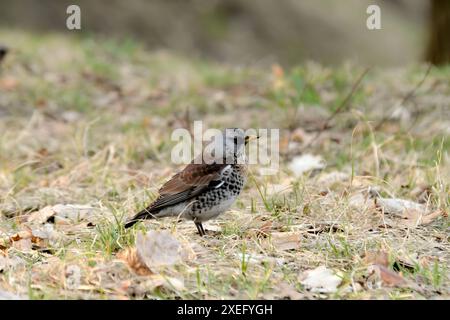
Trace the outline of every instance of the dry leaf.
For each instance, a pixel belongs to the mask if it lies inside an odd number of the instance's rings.
[[[300,247],[301,240],[302,236],[300,232],[275,232],[270,234],[271,236],[271,244],[278,250],[283,250],[281,251],[296,249]]]
[[[172,289],[180,291],[185,289],[184,282],[181,280],[173,277],[169,277],[163,276],[159,274],[153,274],[141,285],[145,287],[146,291],[151,290],[155,288],[163,286],[169,289]]]
[[[139,257],[137,254],[137,250],[134,248],[126,248],[118,253],[117,256],[120,260],[124,261],[136,274],[143,276],[154,274],[151,271]]]
[[[386,198],[379,197],[375,198],[376,207],[383,209],[384,213],[389,214],[393,214],[398,216],[403,217],[405,210],[415,210],[419,212],[426,212],[426,206],[412,201],[402,199],[392,198]]]
[[[358,193],[353,195],[348,199],[349,206],[355,209],[364,210],[368,209],[373,206],[373,201],[366,196],[365,197],[362,193]]]
[[[269,220],[265,222],[262,225],[256,229],[256,236],[259,237],[267,237],[269,233],[273,226],[273,222]]]
[[[434,220],[442,216],[446,216],[446,215],[445,211],[441,210],[437,210],[432,212],[428,214],[424,214],[423,212],[413,209],[407,209],[403,212],[402,217],[404,220],[403,219],[400,223],[407,226],[411,227],[415,227],[419,225],[424,225],[432,223]]]
[[[65,285],[67,289],[80,289],[81,277],[81,270],[79,266],[75,265],[70,265],[66,267],[65,274]]]
[[[24,252],[28,252],[32,251],[33,246],[30,238],[26,238],[28,239],[21,239],[12,243],[12,247],[20,251]]]
[[[366,253],[363,260],[365,264],[370,265],[380,265],[386,267],[390,266],[389,265],[389,255],[387,252],[383,251],[368,251],[370,252],[366,252]]]
[[[27,230],[23,230],[9,237],[0,239],[0,245],[7,247],[11,246],[16,249],[22,251],[26,252],[36,248],[45,248],[47,245],[48,239],[39,237],[42,235],[38,232],[34,233],[29,227]]]
[[[378,197],[374,199],[377,207],[382,208],[384,213],[393,214],[403,219],[405,219],[399,223],[411,227],[415,227],[419,225],[423,225],[428,224],[432,222],[436,219],[441,216],[447,216],[446,212],[442,210],[436,210],[430,213],[427,206],[411,201],[402,199],[388,198],[384,198]]]
[[[23,297],[13,293],[1,290],[0,291],[0,300],[24,300],[27,299]]]
[[[10,245],[14,248],[20,251],[27,252],[31,251],[32,249],[32,238],[33,236],[31,230],[25,230],[17,233],[10,237],[9,238]]]
[[[297,291],[297,289],[293,286],[285,282],[280,282],[282,283],[278,284],[274,291],[270,292],[264,294],[263,299],[268,300],[283,299],[296,300],[300,300],[305,299],[305,295]]]
[[[7,90],[13,90],[17,87],[19,83],[17,79],[10,77],[6,77],[1,79],[0,80],[0,89]]]
[[[297,176],[301,175],[305,172],[315,169],[321,169],[325,168],[325,163],[322,157],[309,154],[305,154],[300,156],[294,157],[288,166],[291,171]]]
[[[418,200],[419,203],[426,203],[428,200],[431,194],[432,187],[429,185],[417,185],[410,193],[411,197],[412,197]]]
[[[57,224],[67,224],[84,220],[93,213],[94,208],[90,206],[86,205],[69,204],[65,205],[61,204],[58,204],[53,206],[47,206],[38,211],[33,212],[29,217],[28,220],[29,223],[42,224],[53,221]]]
[[[433,212],[422,217],[421,224],[424,225],[428,224],[432,222],[439,217],[448,217],[448,214],[443,210],[437,210]]]
[[[342,278],[332,271],[328,269],[324,266],[320,266],[315,269],[306,271],[299,277],[300,283],[312,292],[321,293],[331,293],[336,292],[338,287],[342,283]]]
[[[27,221],[31,223],[43,224],[49,222],[51,219],[56,213],[53,209],[52,206],[48,206],[38,211],[36,211],[30,214]]]
[[[159,231],[150,230],[144,236],[141,232],[137,236],[136,245],[137,253],[140,258],[146,265],[150,269],[156,268],[162,266],[168,266],[179,263],[184,259],[192,258],[192,252],[187,251],[187,245],[183,246],[180,241],[176,238],[167,230]]]
[[[0,273],[7,269],[9,267],[10,263],[9,264],[9,259],[8,259],[2,255],[0,253]]]
[[[390,287],[394,287],[405,286],[408,282],[400,275],[384,266],[380,265],[372,265],[368,267],[368,271],[371,275],[375,275],[384,285]]]

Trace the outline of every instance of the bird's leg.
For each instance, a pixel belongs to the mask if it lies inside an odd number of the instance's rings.
[[[203,237],[205,234],[205,232],[201,223],[199,222],[195,222],[195,224],[199,233],[199,235]]]
[[[206,235],[206,232],[202,224],[200,222],[200,227],[202,231],[203,235]]]

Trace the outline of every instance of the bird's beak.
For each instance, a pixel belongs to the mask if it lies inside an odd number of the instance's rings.
[[[245,139],[245,144],[246,144],[251,141],[254,140],[259,139],[259,136],[253,135],[248,135],[250,136],[246,136]]]

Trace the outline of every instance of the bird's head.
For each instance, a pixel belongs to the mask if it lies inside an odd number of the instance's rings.
[[[227,163],[245,162],[245,147],[249,141],[259,138],[257,136],[247,135],[243,129],[237,128],[228,128],[223,131],[224,151],[225,149],[224,155]]]

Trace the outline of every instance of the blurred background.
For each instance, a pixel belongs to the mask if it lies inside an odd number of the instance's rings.
[[[144,42],[150,49],[168,49],[179,52],[184,55],[243,64],[263,64],[277,62],[287,66],[300,63],[306,60],[314,60],[324,64],[338,64],[350,60],[363,64],[371,64],[383,66],[400,66],[413,62],[428,60],[436,64],[448,62],[450,58],[450,1],[430,0],[348,0],[344,1],[326,0],[285,0],[281,1],[265,0],[252,1],[242,0],[122,0],[98,1],[14,0],[0,0],[0,27],[26,30],[63,32],[69,34],[78,33],[65,29],[67,5],[78,4],[82,12],[82,34],[101,34],[122,39],[131,38]],[[367,7],[371,4],[378,4],[381,8],[382,30],[370,30],[366,29]]]

